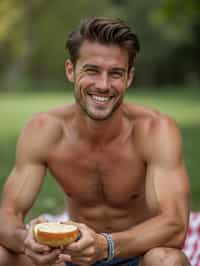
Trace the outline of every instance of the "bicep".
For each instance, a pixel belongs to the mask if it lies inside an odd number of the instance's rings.
[[[23,217],[32,206],[39,191],[42,184],[43,178],[45,174],[45,169],[44,165],[37,163],[29,163],[31,162],[20,165],[16,164],[13,170],[9,176],[6,183],[4,187],[1,207],[9,212],[13,213],[17,216],[22,216]]]
[[[164,123],[157,126],[151,136],[152,140],[149,150],[148,165],[147,169],[146,186],[147,195],[151,195],[153,199],[154,205],[159,213],[168,217],[181,218],[185,223],[188,219],[189,203],[189,193],[190,195],[189,181],[183,158],[183,153],[182,142],[180,133],[178,129],[174,123],[170,121],[164,121]]]
[[[174,217],[181,218],[182,220],[186,220],[188,215],[189,205],[189,185],[188,178],[183,161],[180,164],[173,168],[163,168],[158,165],[149,165],[147,172],[146,183],[146,188],[147,196],[150,200],[150,204],[153,204],[152,208],[159,214]]]
[[[48,152],[50,146],[52,141],[49,136],[51,131],[49,127],[49,120],[47,116],[39,114],[35,116],[30,120],[22,131],[17,143],[16,150],[16,162],[15,166],[13,170],[9,176],[4,188],[3,196],[2,201],[2,207],[8,210],[25,215],[27,211],[31,208],[40,189],[46,169],[46,160]]]
[[[46,166],[48,154],[50,149],[57,138],[57,134],[54,133],[55,124],[49,116],[45,114],[38,114],[31,119],[26,125],[21,134],[18,141],[16,149],[16,163],[4,187],[3,195],[2,200],[2,208],[6,209],[7,213],[10,212],[14,213],[15,217],[18,215],[24,218],[24,216],[27,212],[32,206],[38,194],[41,187],[46,170]]]

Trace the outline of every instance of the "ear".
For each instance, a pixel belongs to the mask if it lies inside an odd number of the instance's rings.
[[[135,75],[135,68],[133,67],[129,70],[127,83],[127,87],[128,89],[131,85],[134,79]]]
[[[67,77],[69,81],[74,82],[74,66],[72,62],[68,59],[65,61],[65,72]]]

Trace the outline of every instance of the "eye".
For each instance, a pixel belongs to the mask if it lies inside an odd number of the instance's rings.
[[[86,69],[85,72],[90,75],[94,75],[98,73],[99,72],[95,69]]]
[[[119,78],[122,78],[123,77],[123,73],[122,72],[118,72],[114,71],[115,72],[111,72],[110,74],[112,78],[117,78],[115,79]]]

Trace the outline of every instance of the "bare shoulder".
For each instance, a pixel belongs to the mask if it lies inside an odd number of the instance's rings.
[[[54,142],[58,140],[61,135],[65,125],[69,122],[70,122],[70,119],[73,115],[73,106],[61,106],[50,110],[46,112],[42,112],[34,114],[26,124],[22,132],[22,134],[31,136],[36,138],[40,138],[45,140],[48,142]]]
[[[61,140],[63,135],[64,129],[70,119],[70,112],[71,108],[65,107],[61,107],[52,109],[47,112],[43,112],[35,114],[28,120],[23,129],[19,138],[17,146],[17,153],[24,154],[23,156],[30,154],[31,156],[36,155],[36,156],[45,157],[49,150]]]
[[[27,122],[24,127],[22,131],[21,138],[28,138],[33,140],[33,139],[38,141],[42,140],[46,142],[51,142],[56,140],[61,132],[61,126],[58,120],[52,115],[46,112],[42,113],[38,113],[33,115]]]
[[[155,134],[160,132],[161,131],[163,132],[162,133],[166,132],[173,130],[178,130],[178,127],[174,119],[173,119],[167,115],[162,113],[158,110],[147,107],[141,106],[143,105],[133,104],[126,104],[124,107],[124,112],[130,121],[131,121],[136,125],[135,129],[140,131],[141,130],[145,133],[152,134],[150,135]]]
[[[144,152],[146,157],[151,157],[152,154],[158,153],[160,157],[161,152],[171,155],[177,156],[181,156],[182,152],[182,139],[180,131],[175,120],[167,115],[162,113],[157,110],[154,110],[150,108],[139,105],[134,105],[128,104],[126,107],[127,112],[129,115],[129,119],[133,124],[133,137],[137,139],[137,143]]]

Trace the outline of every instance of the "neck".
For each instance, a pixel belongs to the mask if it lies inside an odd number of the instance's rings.
[[[118,108],[108,119],[102,120],[94,120],[92,119],[83,112],[79,107],[77,111],[76,116],[77,127],[80,135],[85,138],[89,140],[95,144],[102,144],[102,145],[106,144],[117,137],[120,134],[122,126],[122,117],[121,108]]]

